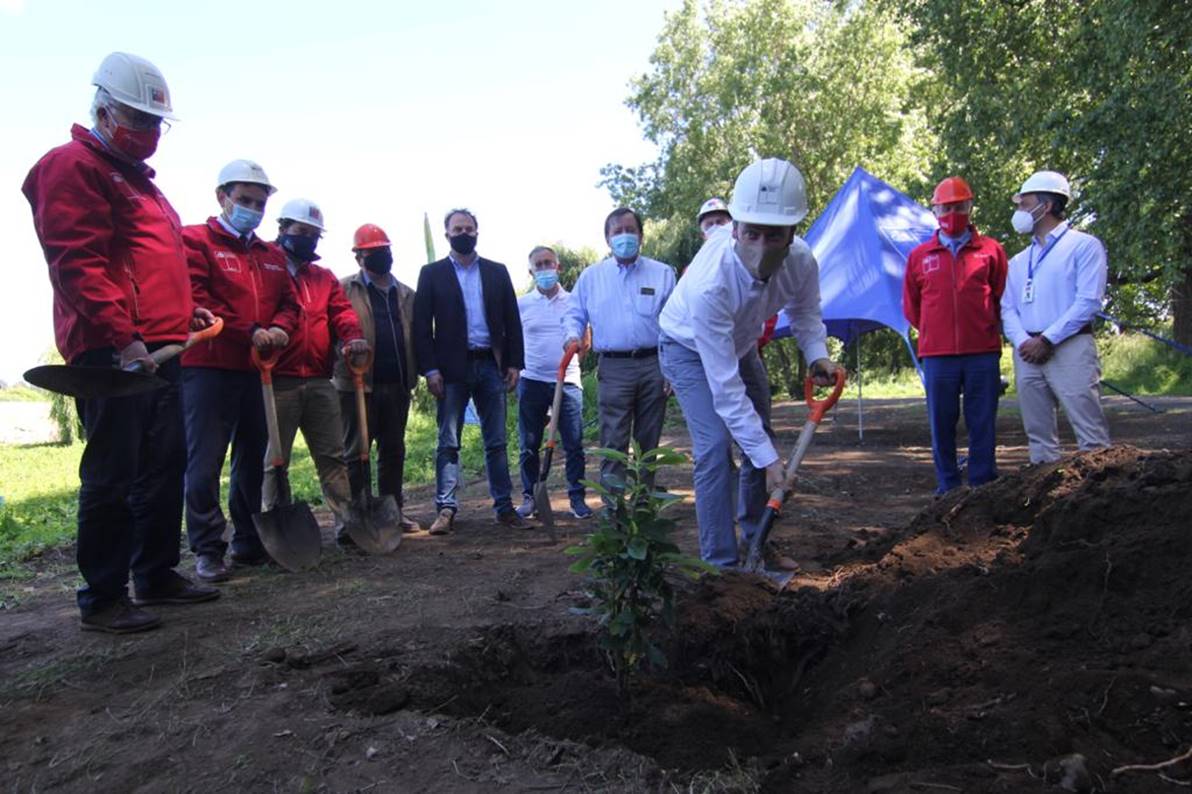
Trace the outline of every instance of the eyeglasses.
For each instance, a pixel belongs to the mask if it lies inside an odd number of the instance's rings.
[[[167,134],[171,127],[170,123],[161,117],[129,107],[114,103],[105,105],[108,112],[116,118],[120,124],[134,130],[142,131],[160,128],[162,134]]]

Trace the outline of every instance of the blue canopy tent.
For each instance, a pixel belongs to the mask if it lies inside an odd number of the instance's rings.
[[[937,228],[937,222],[931,212],[885,182],[857,167],[812,225],[805,237],[819,264],[822,314],[829,334],[847,344],[864,334],[885,327],[891,328],[903,338],[917,368],[918,362],[908,336],[909,325],[902,313],[902,287],[907,257],[913,248],[930,238]],[[773,336],[776,340],[790,334],[789,319],[780,311]],[[860,423],[860,387],[859,383],[859,433],[863,432]]]

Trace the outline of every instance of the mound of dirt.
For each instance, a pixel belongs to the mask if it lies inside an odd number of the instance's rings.
[[[667,638],[669,669],[639,676],[624,701],[587,625],[549,619],[484,627],[454,636],[445,655],[407,659],[364,647],[354,656],[374,660],[327,673],[322,656],[274,651],[267,662],[320,687],[331,710],[379,715],[403,707],[483,720],[511,734],[537,735],[609,749],[625,748],[666,770],[718,770],[734,766],[767,791],[1010,791],[1047,790],[1145,792],[1163,784],[1154,772],[1112,772],[1121,765],[1162,761],[1180,755],[1192,740],[1192,581],[1187,572],[1192,546],[1192,453],[1148,453],[1122,446],[1032,468],[942,500],[832,574],[780,595],[751,576],[720,576],[682,590],[677,627]],[[1192,762],[1163,769],[1173,780],[1192,778]]]

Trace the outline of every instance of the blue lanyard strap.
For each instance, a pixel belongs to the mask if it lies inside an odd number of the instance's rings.
[[[1033,241],[1028,257],[1028,280],[1032,280],[1035,267],[1041,264],[1043,260],[1047,255],[1069,231],[1071,227],[1069,226],[1057,237],[1048,245],[1042,251],[1037,262],[1034,259],[1034,254],[1035,242]]]

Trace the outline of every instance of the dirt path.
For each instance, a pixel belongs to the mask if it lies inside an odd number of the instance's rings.
[[[255,570],[227,584],[221,600],[198,608],[163,608],[164,629],[122,640],[77,631],[70,549],[42,559],[14,609],[0,613],[0,762],[6,791],[753,791],[1041,791],[1044,761],[1080,750],[1088,760],[1090,786],[1109,791],[1157,791],[1155,775],[1109,777],[1109,766],[1173,758],[1192,742],[1189,615],[1163,600],[1174,583],[1134,547],[1111,548],[1082,529],[1109,515],[1127,532],[1143,527],[1112,507],[1180,506],[1181,456],[1149,462],[1128,449],[1093,461],[1005,478],[980,491],[935,502],[925,420],[918,400],[867,401],[865,442],[857,443],[855,406],[841,406],[808,455],[798,493],[775,534],[783,549],[806,565],[795,590],[778,598],[753,582],[730,576],[686,591],[669,673],[642,680],[629,707],[618,703],[586,622],[568,610],[584,603],[583,581],[567,572],[563,548],[586,530],[583,523],[564,517],[556,544],[536,531],[516,533],[493,524],[482,481],[472,482],[453,537],[411,536],[391,558],[362,557],[327,546],[319,569],[300,575]],[[1110,398],[1113,437],[1143,450],[1192,449],[1192,399],[1161,399],[1162,415]],[[999,463],[1010,474],[1026,460],[1021,430],[1011,404],[1003,406]],[[676,469],[661,482],[689,499],[677,509],[683,546],[694,553],[696,538],[689,469]],[[1188,548],[1154,521],[1145,551],[1157,560],[1186,566]],[[1029,543],[1055,534],[1068,526],[1063,548],[1093,555],[1058,563]],[[1094,513],[1071,513],[1065,494],[1098,484],[1105,490]],[[788,445],[803,420],[801,407],[786,404],[775,411],[776,430]],[[1066,612],[1065,581],[1104,622]],[[996,505],[1020,504],[1028,491],[1043,512],[1001,517]],[[408,496],[417,518],[430,518],[426,489]],[[1035,592],[1028,566],[1053,585]],[[984,762],[1032,765],[1005,771]],[[680,433],[666,443],[687,446]]]

